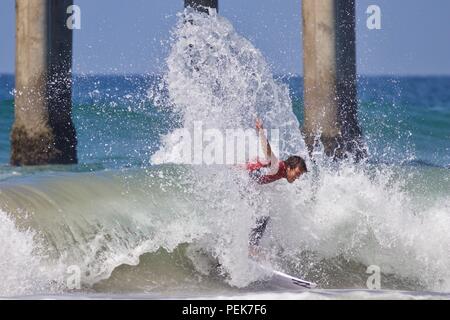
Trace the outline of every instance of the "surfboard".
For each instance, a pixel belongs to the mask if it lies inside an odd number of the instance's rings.
[[[279,289],[298,290],[307,290],[316,288],[318,284],[296,277],[292,276],[283,272],[275,270],[273,268],[263,264],[259,261],[258,261],[254,255],[250,260],[255,269],[253,270],[263,272],[266,276],[263,282],[267,283],[271,286]],[[220,268],[220,264],[214,257],[210,257],[212,264],[216,268]],[[193,250],[192,252],[197,253],[196,258],[191,261],[198,261],[201,255],[201,250]]]
[[[263,269],[264,271],[268,273],[268,283],[276,287],[284,289],[298,290],[313,289],[317,287],[317,284],[287,274],[280,271],[274,270],[260,264],[257,264],[259,268]]]
[[[285,288],[294,289],[294,290],[303,289],[312,289],[317,287],[317,284],[295,277],[292,276],[279,271],[273,270],[272,271],[272,276],[270,280],[271,283],[273,283],[278,286]]]

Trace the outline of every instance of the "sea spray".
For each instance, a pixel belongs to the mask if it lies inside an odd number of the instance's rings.
[[[257,192],[253,186],[245,186],[249,180],[226,167],[216,166],[205,167],[203,162],[196,162],[196,155],[203,152],[195,143],[195,123],[201,123],[203,129],[215,129],[225,137],[228,130],[253,128],[257,117],[263,118],[266,128],[275,128],[281,137],[279,145],[272,145],[281,158],[293,153],[307,156],[299,128],[299,124],[292,110],[288,88],[275,80],[261,52],[242,36],[238,35],[229,21],[215,14],[207,15],[187,10],[179,16],[179,21],[173,32],[174,39],[170,55],[167,60],[167,72],[164,78],[164,82],[159,88],[166,88],[167,97],[163,98],[154,90],[150,90],[150,96],[172,108],[181,116],[181,126],[192,134],[189,139],[181,138],[175,132],[162,138],[162,148],[151,158],[154,164],[169,162],[195,164],[203,164],[193,168],[201,178],[197,190],[198,198],[205,197],[203,210],[207,212],[206,220],[207,226],[213,230],[216,238],[205,242],[213,245],[208,248],[214,254],[229,277],[228,283],[239,286],[245,286],[258,278],[252,271],[248,251],[248,235],[254,224],[255,217],[263,214],[264,201],[264,195],[260,196],[258,207],[251,205],[251,195]],[[193,158],[187,158],[180,156],[180,150],[192,150]],[[243,152],[239,150],[226,148],[223,153],[227,156],[230,152]],[[249,151],[245,152],[248,160],[257,156]]]
[[[239,213],[232,212],[235,201],[219,197],[226,191],[229,198],[231,190],[242,189],[242,180],[234,180],[238,186],[228,183],[232,180],[223,168],[199,166],[193,167],[209,186],[201,189],[208,201],[205,210],[209,210],[217,201],[222,206],[220,215],[211,220],[209,227],[220,225],[225,217],[245,221],[246,229],[253,225],[249,217],[254,218],[263,207],[273,218],[271,237],[276,246],[281,246],[285,255],[298,260],[295,264],[305,271],[320,266],[314,262],[307,269],[301,262],[301,252],[314,252],[322,262],[338,257],[366,265],[376,264],[382,266],[382,272],[416,280],[427,288],[438,290],[448,288],[450,275],[444,266],[450,262],[449,250],[450,238],[445,232],[431,239],[425,235],[438,219],[437,230],[449,228],[448,196],[443,196],[444,203],[436,204],[419,213],[416,203],[427,201],[423,196],[419,202],[411,196],[404,186],[409,176],[396,173],[397,169],[388,165],[380,165],[375,168],[368,161],[357,164],[347,161],[340,164],[329,163],[318,149],[314,152],[315,164],[309,162],[312,173],[293,186],[280,183],[270,190],[266,187],[247,189],[243,197],[251,204],[249,193],[263,193],[255,206],[239,205]],[[167,89],[165,103],[182,116],[181,126],[192,130],[194,123],[201,121],[205,126],[224,130],[228,127],[252,127],[255,118],[260,116],[269,127],[281,128],[281,140],[279,154],[282,158],[291,153],[298,153],[306,157],[305,148],[287,89],[275,81],[261,53],[249,42],[235,32],[231,24],[225,18],[215,15],[209,16],[186,11],[181,15],[174,33],[174,43],[167,62],[168,71],[161,86]],[[174,139],[170,134],[162,139],[162,148],[152,158],[153,163],[179,162],[180,144],[192,142]],[[232,260],[240,253],[230,251],[220,257],[231,275],[231,284],[245,286],[246,268]],[[408,162],[414,154],[406,139],[410,132],[398,134],[397,139],[403,141],[405,148],[404,158]],[[223,237],[231,236],[229,240],[241,241],[239,246],[245,248],[244,230],[237,240],[230,235],[238,229],[218,229]],[[391,149],[386,145],[383,150],[373,149],[369,159],[386,159],[385,153]],[[328,275],[319,273],[318,282]],[[371,139],[380,138],[372,133]],[[428,248],[435,248],[427,254]],[[440,262],[433,264],[435,258]]]
[[[243,37],[236,33],[231,23],[222,16],[201,14],[187,10],[179,16],[179,20],[173,32],[173,42],[170,54],[167,60],[167,72],[160,87],[150,89],[150,97],[158,104],[176,111],[181,117],[181,126],[192,131],[195,122],[200,121],[205,129],[212,128],[220,130],[225,135],[226,129],[240,128],[245,129],[253,128],[256,117],[261,117],[266,127],[280,129],[280,156],[284,157],[290,154],[306,154],[303,140],[299,130],[299,123],[292,110],[292,105],[287,86],[275,80],[261,52]],[[153,163],[173,162],[179,154],[172,155],[180,149],[169,137],[163,137],[163,147],[152,158]]]

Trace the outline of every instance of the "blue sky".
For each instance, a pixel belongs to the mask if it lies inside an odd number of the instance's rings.
[[[450,75],[450,1],[446,0],[357,0],[357,36],[358,74],[415,75]],[[74,0],[81,7],[82,29],[74,31],[74,72],[79,73],[151,73],[160,72],[164,67],[164,60],[167,55],[168,47],[169,31],[176,22],[176,13],[183,8],[183,0]],[[301,15],[301,0],[219,0],[221,14],[231,20],[238,32],[253,42],[264,54],[275,73],[289,73],[302,74]],[[0,9],[0,73],[14,73],[14,35],[15,25],[14,0],[1,0]],[[382,14],[382,30],[368,30],[366,26],[366,8],[372,4],[380,6]]]

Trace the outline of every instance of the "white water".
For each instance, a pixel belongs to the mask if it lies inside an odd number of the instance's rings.
[[[261,194],[252,200],[260,203],[257,209],[248,206],[237,194],[236,180],[227,169],[197,167],[207,184],[199,193],[220,208],[218,217],[215,213],[209,224],[210,228],[228,238],[226,242],[230,247],[225,251],[223,243],[215,244],[215,249],[219,248],[221,261],[231,275],[230,284],[245,286],[250,273],[245,264],[246,236],[256,211],[263,210],[272,216],[272,238],[267,244],[272,247],[281,246],[289,259],[297,259],[297,266],[302,266],[302,261],[294,257],[302,251],[314,252],[318,260],[340,257],[366,265],[379,265],[383,272],[417,280],[429,290],[450,290],[450,233],[449,195],[444,193],[436,196],[439,201],[429,202],[424,196],[411,194],[405,187],[408,176],[398,176],[387,166],[373,170],[366,164],[343,163],[338,167],[322,159],[319,152],[315,171],[292,186],[283,182],[249,191]],[[251,128],[256,117],[261,117],[269,128],[280,128],[281,135],[280,158],[294,152],[305,157],[305,148],[292,107],[287,88],[274,80],[270,69],[261,53],[248,41],[236,33],[229,21],[221,17],[188,13],[184,19],[192,23],[185,23],[182,15],[174,33],[175,40],[168,61],[168,71],[165,80],[170,104],[182,117],[182,125],[191,130],[194,122],[201,121],[205,126],[222,130],[236,127]],[[178,141],[170,136],[163,138],[163,147],[152,159],[154,163],[178,162],[177,155],[184,141]]]
[[[257,116],[263,120],[266,128],[277,128],[282,138],[279,148],[279,155],[298,154],[305,156],[305,148],[299,129],[299,124],[292,110],[288,87],[275,81],[271,72],[260,51],[244,38],[238,35],[229,21],[213,13],[209,16],[186,10],[180,17],[173,34],[175,39],[167,62],[168,69],[162,87],[167,87],[168,99],[164,99],[165,105],[174,108],[182,117],[182,126],[193,133],[195,122],[200,122],[204,129],[217,129],[225,138],[227,129],[244,129],[253,128]],[[230,172],[229,168],[200,166],[196,168],[201,178],[200,184],[210,182],[195,191],[199,198],[204,198],[206,215],[204,222],[213,234],[218,235],[215,239],[208,238],[201,244],[214,254],[230,276],[228,280],[230,284],[242,287],[247,285],[261,276],[253,270],[248,258],[247,244],[249,231],[253,225],[255,216],[264,214],[264,209],[256,210],[248,202],[261,202],[264,196],[250,196],[246,193],[255,193],[252,187],[246,189],[240,173]],[[163,138],[163,147],[151,158],[154,164],[169,162],[183,163],[181,151],[192,148],[194,155],[199,153],[199,148],[189,139],[178,139],[177,133],[173,133]],[[151,91],[151,97],[160,97],[157,92]],[[249,151],[248,157],[256,156]]]
[[[19,230],[9,215],[0,210],[0,272],[2,279],[0,282],[0,296],[7,296],[20,295],[32,293],[41,293],[48,292],[51,287],[50,282],[57,279],[50,276],[49,271],[45,269],[44,256],[41,255],[39,246],[36,243],[36,233],[31,230]]]

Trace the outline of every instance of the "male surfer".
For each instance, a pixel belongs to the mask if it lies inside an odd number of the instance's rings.
[[[293,183],[297,179],[303,174],[307,172],[307,168],[304,159],[298,156],[291,156],[283,161],[279,160],[272,151],[271,147],[264,133],[262,123],[258,118],[256,121],[256,130],[262,146],[266,161],[262,162],[259,159],[255,162],[250,162],[246,164],[246,168],[254,181],[259,184],[266,184],[274,182],[281,179],[286,179],[289,183]],[[256,226],[250,233],[250,241],[251,251],[258,246],[270,218],[269,216],[264,216],[257,219]]]

